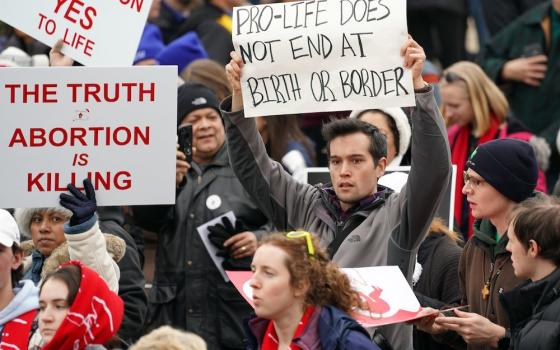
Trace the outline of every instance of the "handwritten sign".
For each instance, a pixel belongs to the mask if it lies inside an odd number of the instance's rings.
[[[176,67],[90,68],[82,67],[65,67],[61,68],[12,68],[3,70],[0,86],[0,114],[2,121],[0,132],[0,157],[4,165],[0,174],[0,207],[48,207],[57,205],[60,192],[64,192],[68,183],[81,187],[83,178],[90,178],[94,186],[99,205],[151,204],[172,204],[175,198],[176,87]]]
[[[406,11],[406,0],[310,0],[276,4],[238,7],[233,10],[233,45],[245,62],[242,84],[245,113],[248,117],[285,114],[414,105],[414,95],[410,71],[403,68],[403,59],[400,55],[400,48],[407,40]]]
[[[131,66],[133,61],[152,0],[59,0],[45,1],[23,0],[0,0],[0,19],[51,47],[59,39],[64,39],[63,53],[71,57],[86,66]]]
[[[346,268],[340,269],[349,277],[352,287],[357,290],[367,309],[354,310],[353,316],[363,327],[375,327],[390,324],[403,322],[417,318],[421,309],[420,305],[408,283],[397,266],[375,266],[377,267],[353,268]],[[250,282],[252,271],[226,271],[231,281],[246,300],[254,307]]]

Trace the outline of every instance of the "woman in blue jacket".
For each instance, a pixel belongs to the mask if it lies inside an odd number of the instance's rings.
[[[348,279],[329,258],[327,253],[320,248],[310,233],[302,231],[293,231],[286,235],[274,234],[263,239],[253,258],[252,267],[253,274],[250,284],[253,291],[253,298],[256,315],[247,322],[248,348],[252,350],[303,349],[310,350],[315,349],[332,350],[336,349],[379,350],[378,346],[371,341],[366,330],[349,315],[355,307],[363,307],[358,293],[352,288]]]

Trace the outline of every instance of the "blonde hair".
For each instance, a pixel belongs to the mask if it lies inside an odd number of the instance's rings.
[[[140,338],[137,342],[128,349],[133,350],[205,350],[207,349],[205,341],[202,338],[195,334],[182,331],[173,328],[169,326],[162,326],[147,334]]]
[[[504,94],[484,72],[479,66],[471,62],[465,61],[454,63],[444,71],[440,84],[441,88],[453,84],[461,85],[465,88],[474,113],[473,130],[474,136],[479,137],[489,130],[492,113],[497,119],[501,123],[505,120],[509,110],[509,105]],[[445,104],[441,109],[442,114],[445,115]]]
[[[462,244],[462,239],[459,233],[456,232],[449,229],[447,225],[445,224],[444,220],[438,217],[435,217],[432,222],[429,229],[429,234],[434,234],[441,233],[446,235],[447,236],[456,243],[460,244],[461,242]]]
[[[197,59],[189,64],[181,73],[181,76],[185,82],[196,82],[204,85],[211,89],[218,98],[221,101],[232,93],[232,90],[228,80],[224,66],[210,59]]]

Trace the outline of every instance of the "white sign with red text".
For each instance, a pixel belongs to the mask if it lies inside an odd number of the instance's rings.
[[[241,79],[246,117],[372,108],[413,106],[415,102],[411,72],[403,67],[404,60],[400,53],[400,49],[407,39],[406,0],[305,0],[262,5],[253,5],[234,8],[232,32],[234,48],[246,64]]]
[[[0,174],[0,207],[49,207],[58,205],[59,194],[65,191],[68,183],[81,187],[83,178],[89,177],[95,187],[98,205],[173,204],[175,199],[176,101],[176,67],[155,67],[104,68],[69,67],[49,68],[15,68],[3,69],[0,84],[0,114],[2,121],[0,132],[0,158],[3,164]]]
[[[86,66],[128,66],[132,65],[141,35],[153,0],[56,0],[46,1],[24,0],[0,0],[0,20],[24,32],[38,40],[50,46],[60,39],[64,39],[63,53],[71,57]]]
[[[397,266],[375,266],[377,267],[354,268],[345,268],[341,269],[349,278],[353,287],[357,290],[368,310],[355,310],[352,316],[364,327],[374,327],[408,321],[418,317],[421,307],[408,283],[400,270]],[[246,300],[254,307],[250,282],[252,271],[226,271],[231,281]]]

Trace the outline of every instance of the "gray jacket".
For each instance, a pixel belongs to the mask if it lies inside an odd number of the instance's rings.
[[[450,155],[446,129],[430,88],[429,92],[416,94],[417,107],[412,110],[412,165],[407,185],[399,194],[392,193],[381,198],[383,202],[352,214],[345,222],[336,222],[322,188],[297,182],[276,162],[270,161],[253,119],[244,119],[243,111],[231,113],[231,99],[224,100],[221,107],[226,127],[230,161],[236,176],[261,209],[279,230],[305,229],[318,235],[323,245],[327,246],[350,224],[356,224],[355,220],[361,220],[360,224],[347,236],[333,256],[333,260],[341,267],[360,267],[390,265],[398,265],[409,281],[412,275],[417,249],[429,227],[449,180],[451,172]],[[396,349],[412,349],[412,328],[401,324],[385,327],[381,331]]]

